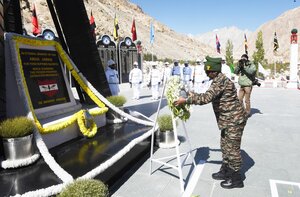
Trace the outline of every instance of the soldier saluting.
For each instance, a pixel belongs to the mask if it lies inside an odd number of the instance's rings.
[[[221,58],[212,58],[207,56],[204,69],[207,75],[212,81],[212,82],[209,88],[205,93],[197,94],[190,93],[189,97],[187,98],[180,97],[175,103],[175,105],[180,105],[186,103],[202,105],[212,102],[213,108],[219,128],[221,131],[221,139],[222,161],[222,165],[219,172],[212,174],[212,178],[218,180],[225,180],[221,182],[221,187],[228,189],[235,188],[240,188],[244,186],[240,171],[242,163],[240,148],[243,131],[247,121],[247,114],[243,106],[239,101],[234,83],[221,72]]]

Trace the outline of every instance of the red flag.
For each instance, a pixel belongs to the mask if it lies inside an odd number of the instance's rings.
[[[41,33],[41,29],[40,31],[37,18],[36,12],[35,5],[33,5],[32,16],[33,31],[32,31],[35,36]]]
[[[135,23],[135,19],[133,19],[132,28],[131,29],[132,37],[132,41],[133,41],[137,40],[137,36]]]
[[[216,36],[216,44],[217,52],[220,53],[220,52],[221,48],[220,50],[221,45],[219,41],[217,34]]]
[[[92,12],[91,10],[90,22],[91,30],[91,31],[94,37],[96,37],[95,30],[96,26]]]

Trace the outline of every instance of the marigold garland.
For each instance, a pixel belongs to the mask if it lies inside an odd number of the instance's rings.
[[[71,61],[65,53],[60,45],[55,41],[43,40],[45,41],[35,40],[18,36],[14,36],[15,43],[17,51],[17,59],[20,67],[20,71],[22,83],[24,87],[25,94],[28,100],[28,104],[33,116],[35,122],[37,127],[41,133],[45,134],[55,132],[59,130],[63,129],[71,125],[77,120],[78,125],[80,130],[82,134],[88,137],[93,137],[97,132],[97,124],[93,121],[90,128],[86,128],[84,124],[85,119],[83,113],[83,109],[73,115],[66,121],[49,126],[43,127],[37,118],[33,108],[32,103],[24,75],[21,58],[19,50],[20,48],[20,43],[27,45],[34,46],[54,46],[57,51],[60,58],[72,75],[82,88],[88,95],[97,105],[100,109],[93,110],[89,110],[89,113],[94,116],[103,114],[107,112],[108,108],[104,104],[92,91],[85,83],[82,78],[77,72],[73,66]]]

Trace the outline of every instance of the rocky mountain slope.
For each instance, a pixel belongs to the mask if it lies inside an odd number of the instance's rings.
[[[218,55],[215,48],[215,36],[216,32],[209,32],[203,35],[191,36],[180,34],[144,13],[140,7],[127,0],[84,0],[86,7],[88,18],[92,10],[96,25],[96,32],[97,36],[105,34],[112,36],[114,19],[115,13],[118,19],[119,29],[119,35],[122,37],[131,36],[131,29],[133,18],[135,19],[137,32],[137,37],[142,43],[144,53],[152,53],[160,58],[169,58],[185,60],[194,60],[199,57],[203,57],[207,55]],[[295,20],[300,18],[300,8],[296,8],[286,12],[277,18],[262,25],[254,32],[240,30],[235,27],[227,27],[219,29],[218,34],[221,44],[223,53],[225,53],[226,42],[229,38],[233,42],[234,48],[234,56],[237,60],[244,51],[244,33],[247,34],[250,57],[255,49],[255,42],[258,31],[262,29],[266,56],[269,62],[278,61],[289,61],[289,46],[290,32],[292,28],[296,28],[300,30],[300,20]],[[50,27],[54,28],[50,13],[47,6],[46,0],[35,0],[35,5],[39,23],[42,28]],[[21,0],[22,6],[24,26],[29,33],[32,31],[31,18],[31,14],[32,4],[27,3],[29,1]],[[279,49],[276,57],[273,53],[273,39],[276,30],[279,42]],[[155,32],[155,41],[152,47],[150,44],[150,22],[153,21]]]

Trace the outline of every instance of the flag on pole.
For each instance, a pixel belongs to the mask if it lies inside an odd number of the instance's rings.
[[[135,19],[133,19],[132,28],[131,29],[132,37],[132,41],[138,40],[137,39],[137,34],[136,30]]]
[[[35,36],[41,33],[41,31],[39,27],[38,21],[36,13],[35,5],[33,5],[32,16],[33,31],[32,31]]]
[[[245,50],[245,54],[248,54],[248,46],[246,34],[244,34],[244,44]]]
[[[216,48],[218,53],[222,52],[221,51],[221,47],[220,49],[221,45],[218,38],[217,33],[216,35]]]
[[[90,23],[91,31],[94,37],[95,39],[96,37],[95,30],[96,26],[92,12],[91,10]]]
[[[276,31],[274,34],[274,46],[273,51],[276,52],[279,47],[277,36]]]
[[[154,29],[152,21],[150,24],[150,44],[153,44],[154,42]]]
[[[113,33],[114,41],[117,41],[119,38],[118,32],[119,28],[118,24],[118,20],[116,16],[116,15],[115,13],[114,24],[114,29]]]

